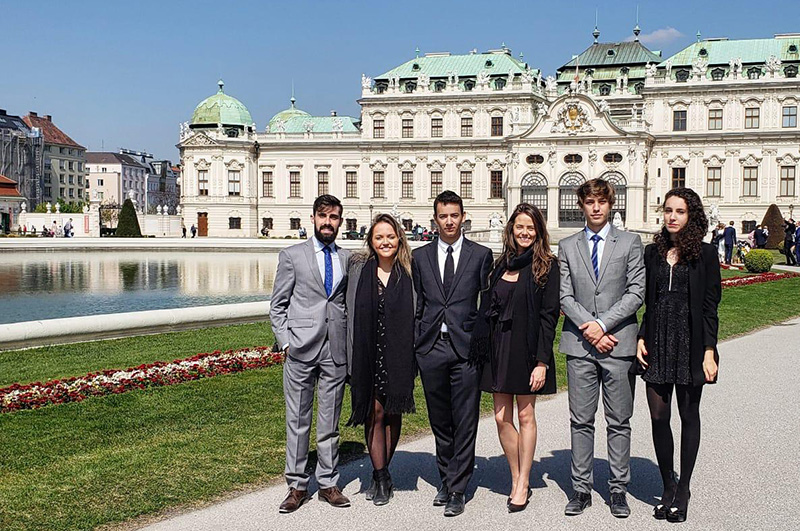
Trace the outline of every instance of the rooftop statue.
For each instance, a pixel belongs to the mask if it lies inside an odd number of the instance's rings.
[[[362,73],[361,79],[361,83],[362,89],[366,89],[368,90],[372,88],[372,78]]]

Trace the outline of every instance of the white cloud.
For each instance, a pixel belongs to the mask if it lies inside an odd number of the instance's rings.
[[[644,44],[650,46],[665,46],[685,36],[677,29],[668,26],[668,27],[655,30],[650,33],[641,34],[638,39]],[[635,37],[631,36],[626,39],[626,41],[633,41]]]

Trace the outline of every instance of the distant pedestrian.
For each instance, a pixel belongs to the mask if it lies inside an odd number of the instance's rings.
[[[794,244],[795,261],[795,265],[800,265],[800,226],[798,226],[795,231]]]
[[[762,225],[757,227],[754,231],[754,247],[758,249],[766,248],[767,238],[768,240],[768,234],[765,229],[765,226]]]
[[[182,238],[186,238],[187,236],[187,229],[183,220],[181,220],[181,224]]]
[[[729,226],[725,228],[723,233],[724,239],[725,253],[724,260],[726,264],[730,265],[732,258],[733,250],[736,245],[737,240],[735,227],[734,226],[734,221],[730,221]]]
[[[23,235],[26,235],[27,233],[27,226],[25,225],[23,225]]]
[[[72,218],[69,218],[68,222],[64,225],[63,229],[65,238],[69,238],[72,237],[73,233],[73,222]]]
[[[798,265],[794,255],[795,236],[795,232],[797,228],[793,219],[790,218],[784,221],[784,253],[786,257],[786,265]]]
[[[59,231],[58,230],[58,226],[56,220],[54,220],[52,224],[52,230],[51,230],[53,238],[54,237],[56,237]]]
[[[197,229],[195,225],[193,223],[190,229],[192,234],[192,236],[190,237],[195,238],[197,233]]]

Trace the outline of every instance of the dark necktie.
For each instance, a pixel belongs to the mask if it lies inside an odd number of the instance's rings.
[[[322,248],[325,255],[325,268],[324,285],[326,293],[329,297],[331,295],[333,284],[333,274],[332,255],[330,247],[326,246]]]
[[[598,255],[598,246],[599,242],[602,238],[598,234],[594,234],[590,239],[594,242],[591,254],[591,258],[594,272],[596,278],[599,278]]]
[[[454,265],[453,250],[452,246],[448,246],[447,251],[447,256],[445,262],[444,272],[443,283],[445,294],[449,294],[453,279],[454,275]]]

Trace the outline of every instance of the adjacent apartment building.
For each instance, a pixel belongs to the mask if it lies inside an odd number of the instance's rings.
[[[131,194],[140,210],[145,208],[145,198],[150,167],[148,163],[133,155],[125,153],[109,152],[86,152],[89,188],[92,199],[96,199],[104,203],[113,203],[122,204]]]

